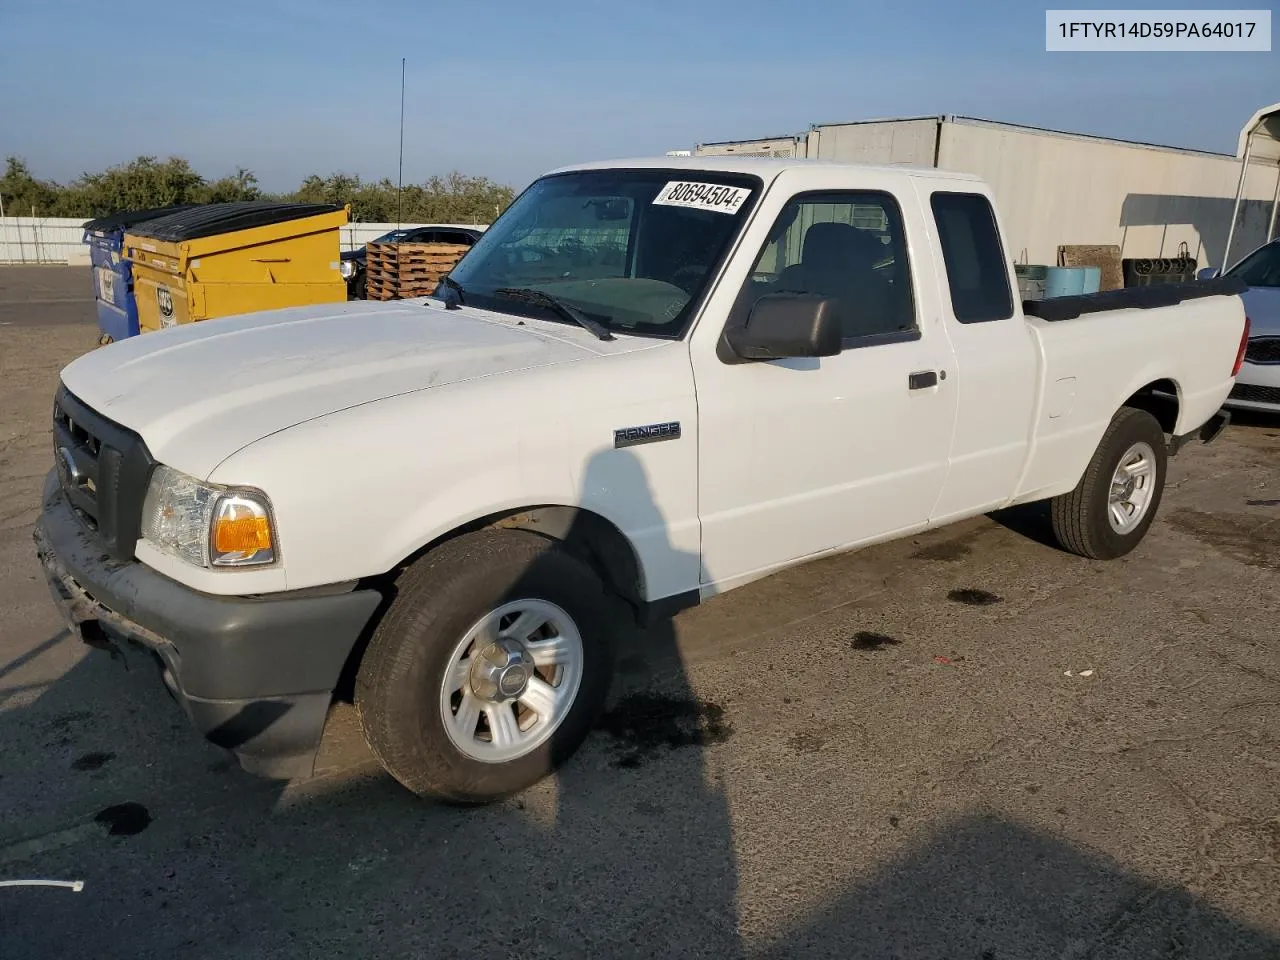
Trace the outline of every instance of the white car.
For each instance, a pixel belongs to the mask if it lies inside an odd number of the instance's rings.
[[[1226,403],[1227,408],[1280,414],[1280,238],[1256,249],[1227,271],[1226,275],[1248,286],[1241,296],[1250,324],[1249,342],[1242,367]],[[1209,268],[1200,272],[1201,277],[1210,278],[1217,276],[1217,270]]]
[[[97,646],[127,640],[152,652],[196,727],[255,771],[276,777],[308,774],[339,681],[354,674],[354,699],[369,745],[394,777],[419,794],[477,803],[521,789],[545,775],[582,743],[609,689],[613,664],[611,617],[622,607],[649,621],[792,565],[1030,501],[1048,501],[1062,546],[1090,558],[1116,558],[1137,546],[1158,512],[1168,455],[1189,439],[1211,440],[1239,364],[1246,316],[1228,280],[1165,291],[1157,309],[1141,291],[1042,302],[1025,317],[988,187],[977,178],[934,170],[740,158],[664,158],[566,168],[536,180],[475,244],[432,298],[305,307],[181,326],[98,349],[63,369],[53,418],[57,469],[49,474],[35,539],[55,597],[74,630]]]

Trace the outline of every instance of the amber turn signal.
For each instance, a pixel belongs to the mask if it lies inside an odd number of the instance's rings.
[[[214,566],[244,566],[271,563],[275,558],[271,517],[265,501],[250,493],[237,493],[223,496],[217,504],[211,530],[211,558]]]

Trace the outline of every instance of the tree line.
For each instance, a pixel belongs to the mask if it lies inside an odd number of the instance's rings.
[[[125,211],[186,203],[210,203],[259,199],[350,204],[352,221],[373,222],[400,222],[491,223],[513,198],[513,189],[485,178],[454,172],[415,184],[405,184],[398,202],[396,184],[386,178],[371,182],[347,173],[307,176],[297,190],[289,193],[271,193],[261,190],[254,172],[241,168],[232,175],[209,181],[195,171],[185,159],[173,157],[163,160],[148,155],[97,173],[85,173],[64,185],[35,177],[24,160],[10,155],[0,180],[0,201],[6,215],[60,217],[89,219]]]

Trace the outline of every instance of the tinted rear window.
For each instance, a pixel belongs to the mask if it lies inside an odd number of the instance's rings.
[[[984,196],[977,194],[938,192],[931,195],[931,206],[937,226],[947,274],[954,316],[962,323],[972,323],[1005,319],[1013,315],[1013,302],[1001,243],[992,208]]]

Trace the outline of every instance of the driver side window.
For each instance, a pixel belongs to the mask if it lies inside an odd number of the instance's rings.
[[[901,213],[893,196],[878,192],[844,193],[800,194],[786,205],[751,271],[745,292],[746,311],[763,295],[786,292],[816,294],[835,299],[843,327],[845,347],[868,345],[887,335],[904,335],[918,331]]]

